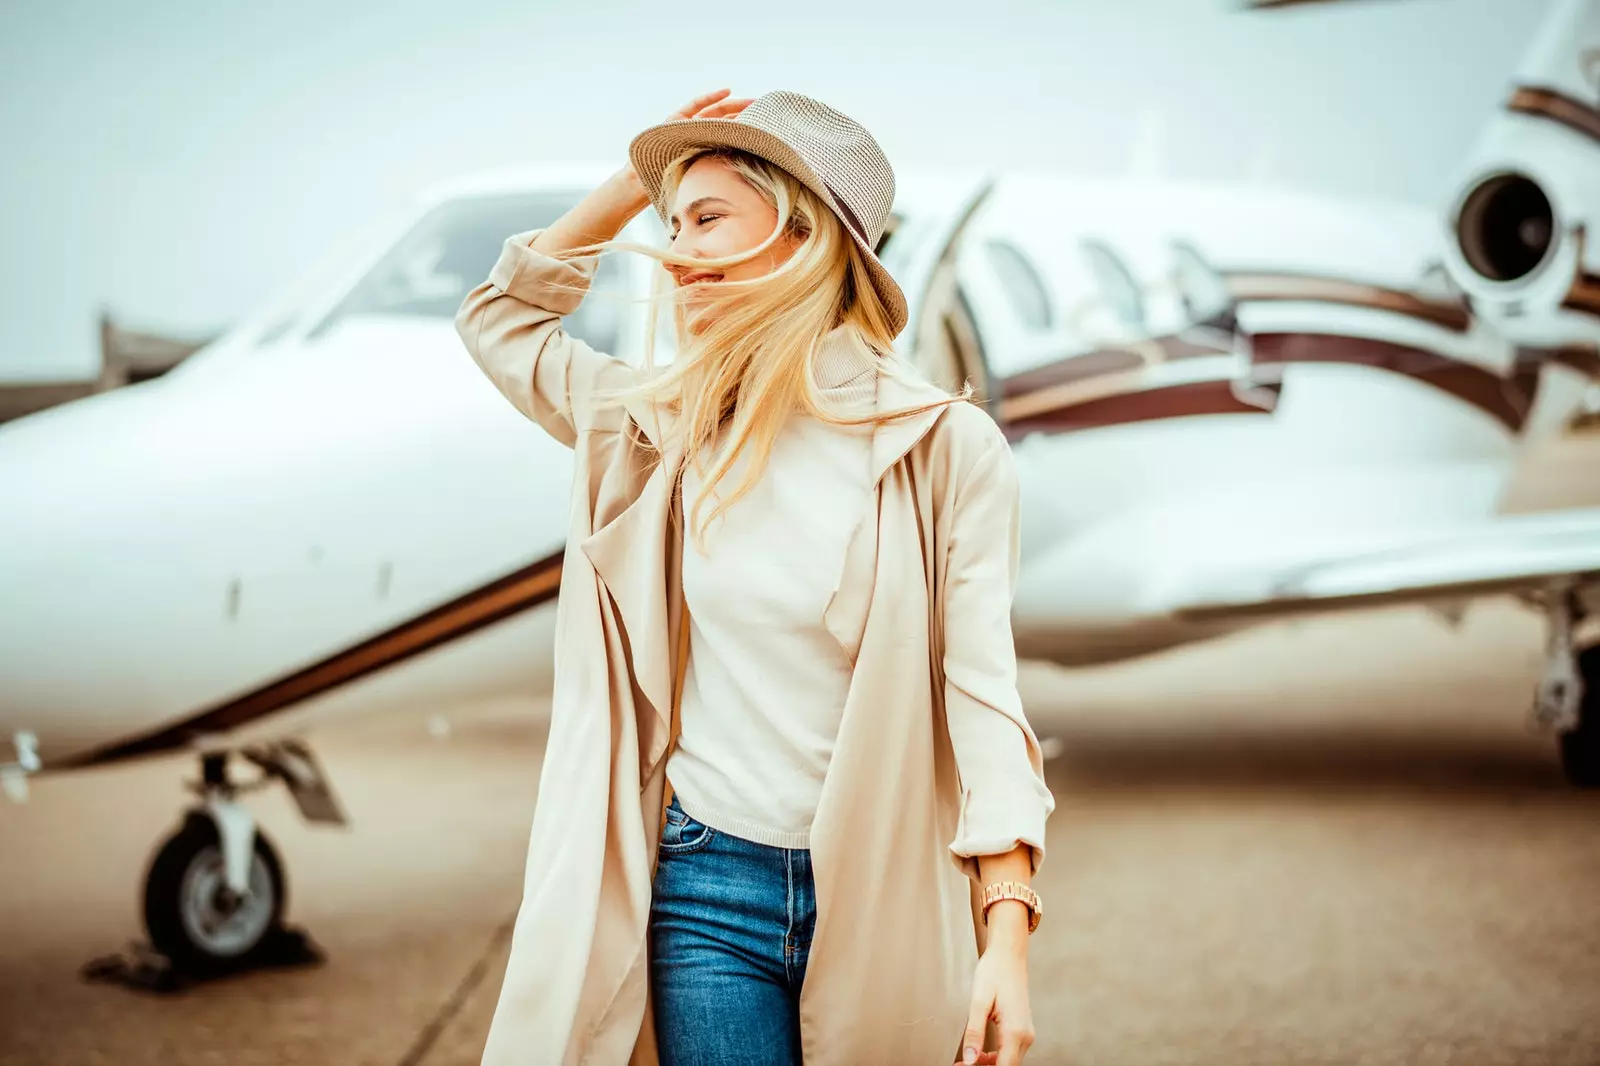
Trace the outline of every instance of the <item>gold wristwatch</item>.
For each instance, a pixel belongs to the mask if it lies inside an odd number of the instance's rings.
[[[1042,917],[1042,902],[1039,896],[1029,885],[1015,881],[998,881],[985,886],[982,895],[982,911],[984,922],[987,926],[989,907],[1000,900],[1014,899],[1024,903],[1030,909],[1029,926],[1028,930],[1030,934],[1036,930]]]

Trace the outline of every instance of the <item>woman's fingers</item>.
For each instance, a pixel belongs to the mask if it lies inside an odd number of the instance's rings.
[[[669,120],[699,118],[729,118],[735,116],[753,101],[753,98],[730,98],[731,89],[723,88],[697,97],[689,103],[669,116]]]
[[[752,98],[726,99],[705,108],[695,115],[696,118],[726,118],[735,116],[752,102]]]
[[[963,1036],[961,1057],[958,1061],[966,1066],[974,1066],[981,1061],[987,1023],[993,1004],[993,996],[979,996],[974,997],[969,1007],[969,1016]]]
[[[696,97],[687,104],[670,115],[668,119],[690,118],[695,117],[702,110],[725,98],[731,93],[731,89],[723,88]]]

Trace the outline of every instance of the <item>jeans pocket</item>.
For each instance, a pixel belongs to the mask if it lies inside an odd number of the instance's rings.
[[[668,808],[666,821],[662,829],[659,851],[664,855],[681,854],[697,851],[706,846],[715,835],[715,831],[710,827],[688,816],[678,805],[675,798]]]

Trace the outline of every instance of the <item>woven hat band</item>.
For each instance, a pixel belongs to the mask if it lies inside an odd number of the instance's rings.
[[[824,182],[824,187],[833,201],[833,206],[837,207],[837,214],[863,245],[870,249],[874,247],[876,243],[867,233],[852,208],[838,193],[831,184]]]

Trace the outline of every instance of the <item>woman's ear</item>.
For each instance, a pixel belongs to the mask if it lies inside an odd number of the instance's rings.
[[[792,239],[797,243],[802,242],[810,235],[811,228],[806,219],[797,211],[792,210],[784,226],[784,237]]]

